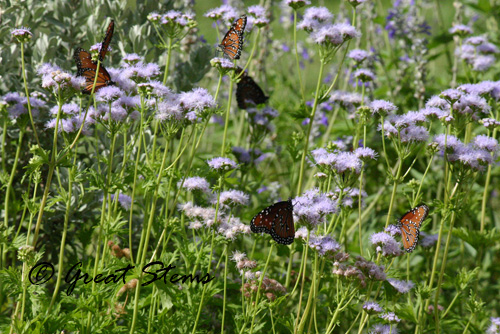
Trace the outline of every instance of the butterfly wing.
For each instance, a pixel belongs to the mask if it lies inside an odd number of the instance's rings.
[[[264,209],[253,218],[250,224],[252,232],[257,233],[265,233],[270,234],[273,239],[278,243],[286,245],[293,243],[295,233],[293,217],[293,206],[291,200],[276,203]]]
[[[243,44],[243,33],[246,25],[247,19],[246,15],[244,15],[236,20],[233,24],[229,30],[225,35],[222,41],[219,45],[225,55],[231,59],[239,59],[240,57]]]
[[[274,221],[273,228],[271,231],[271,235],[273,239],[277,242],[281,244],[287,245],[293,242],[295,237],[295,233],[293,215],[293,206],[290,199],[288,202],[287,200],[284,214],[280,214],[278,213],[277,217]]]
[[[412,252],[415,248],[417,244],[419,235],[419,230],[423,221],[425,220],[428,214],[429,209],[426,205],[422,204],[404,214],[399,221],[399,226],[401,230],[403,246],[407,252]]]
[[[237,83],[236,96],[237,101],[239,109],[247,109],[248,103],[256,105],[264,103],[268,100],[269,97],[267,97],[259,86],[255,82],[250,76],[245,73],[241,76],[241,80]]]
[[[101,49],[99,55],[99,59],[101,62],[103,61],[107,51],[110,43],[113,36],[114,28],[114,21],[112,20],[109,25],[104,39],[102,43]]]
[[[82,90],[83,93],[87,94],[91,93],[95,78],[97,68],[97,64],[93,62],[90,53],[81,48],[76,48],[74,54],[74,58],[76,62],[77,66],[77,76],[83,76],[86,80],[85,86]],[[100,64],[95,90],[96,91],[101,88],[114,84],[107,70]]]

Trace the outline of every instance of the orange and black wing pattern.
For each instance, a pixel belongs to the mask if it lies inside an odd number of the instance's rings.
[[[236,95],[237,104],[240,109],[246,109],[250,105],[258,105],[266,102],[269,98],[249,75],[244,72],[243,73],[240,78],[240,80],[237,84]],[[241,74],[242,69],[238,68]]]
[[[413,251],[417,244],[421,225],[428,215],[429,209],[424,203],[410,210],[406,213],[400,218],[398,226],[400,227],[404,249],[409,253]]]
[[[277,243],[287,245],[292,243],[295,237],[295,233],[293,215],[293,205],[290,199],[287,201],[278,202],[260,211],[251,221],[250,226],[253,233],[266,233],[271,235],[271,236]]]
[[[114,28],[114,21],[112,20],[109,25],[104,39],[102,43],[101,49],[99,53],[99,60],[102,62],[104,59],[110,43],[113,36]]]
[[[243,44],[244,41],[243,36],[244,31],[247,21],[246,15],[244,15],[238,19],[234,22],[229,30],[225,35],[222,41],[219,45],[225,56],[231,59],[239,59],[240,57]]]
[[[82,90],[83,93],[87,94],[91,93],[95,78],[96,75],[97,65],[94,61],[93,63],[90,53],[81,48],[76,48],[74,54],[74,58],[76,62],[77,66],[77,76],[81,76],[85,78],[86,81],[85,86]],[[97,74],[97,80],[95,88],[95,92],[102,88],[111,85],[115,85],[108,72],[101,64],[99,68],[99,72]]]

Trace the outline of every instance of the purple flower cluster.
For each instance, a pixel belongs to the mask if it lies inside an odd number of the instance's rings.
[[[259,134],[262,136],[273,131],[275,126],[270,122],[279,115],[278,111],[266,105],[263,109],[251,108],[247,108],[247,112],[248,116],[249,124],[253,129],[254,132]]]
[[[232,23],[238,16],[238,14],[237,10],[233,7],[229,5],[222,5],[222,6],[209,10],[208,12],[204,14],[204,16],[210,18],[215,21],[223,19],[226,22]]]
[[[369,57],[369,53],[367,51],[359,49],[354,49],[349,52],[347,56],[351,59],[353,59],[356,63],[360,64],[364,61]]]
[[[309,245],[312,249],[316,250],[321,257],[327,256],[332,258],[334,254],[340,250],[340,245],[336,242],[334,238],[328,235],[321,236],[311,235],[309,241]]]
[[[58,132],[72,133],[78,131],[81,126],[84,119],[84,113],[81,112],[80,106],[75,103],[70,103],[62,105],[61,110],[61,115],[59,121]],[[53,118],[46,123],[45,126],[47,128],[55,128],[57,119],[58,110],[59,110],[58,106],[55,106],[50,109],[50,114]],[[94,123],[94,121],[91,117],[87,117],[85,124],[82,130],[83,133],[87,135],[91,133],[90,132],[89,125]]]
[[[305,10],[303,20],[297,24],[297,29],[302,29],[310,33],[312,40],[316,43],[326,47],[338,46],[349,40],[359,37],[360,33],[352,25],[345,23],[340,23],[334,24],[330,23],[333,18],[333,14],[325,7],[310,7]]]
[[[229,240],[233,240],[240,234],[251,234],[250,226],[241,222],[239,218],[235,217],[232,217],[228,219],[223,219],[221,223],[217,228],[217,232]]]
[[[125,95],[117,86],[110,86],[100,89],[96,95],[96,100],[104,103],[99,104],[97,110],[89,109],[89,116],[95,120],[102,120],[106,121],[110,119],[116,122],[123,122],[129,120],[136,120],[141,117],[137,110],[140,104],[140,100],[138,96],[134,96],[130,97]]]
[[[500,333],[500,317],[494,318],[496,317],[491,317],[490,320],[491,320],[491,324],[488,328],[486,332],[486,334],[496,334]]]
[[[213,109],[216,105],[216,104],[211,94],[204,88],[195,88],[191,91],[187,92],[183,92],[179,94],[171,94],[169,98],[164,100],[158,104],[158,108],[156,118],[161,121],[176,122],[184,122],[188,124],[199,122],[205,114],[207,110]]]
[[[437,234],[427,234],[426,232],[420,231],[420,235],[419,246],[423,247],[424,248],[428,248],[432,247],[436,244],[439,237],[439,235]]]
[[[69,73],[64,71],[59,67],[55,65],[49,63],[45,63],[38,67],[37,72],[42,78],[42,87],[48,89],[60,89],[71,88],[76,91],[80,91],[84,86],[86,81],[84,77],[77,77]]]
[[[25,43],[29,41],[32,37],[33,35],[28,27],[22,27],[21,28],[13,29],[11,32],[11,37],[13,37],[17,42],[21,43]]]
[[[210,191],[210,185],[206,179],[202,177],[194,176],[196,177],[192,177],[186,178],[183,184],[183,188],[189,191],[200,191],[208,194]],[[178,186],[180,186],[181,182],[182,181],[179,181]]]
[[[380,318],[390,323],[398,323],[402,320],[396,316],[394,312],[389,312],[379,315]]]
[[[496,61],[495,55],[500,52],[498,48],[493,44],[488,42],[486,38],[481,36],[474,36],[466,39],[463,44],[456,49],[455,52],[456,55],[470,65],[474,71],[482,72],[486,71],[494,65]]]
[[[118,196],[118,201],[124,210],[129,210],[132,204],[132,198],[129,196],[125,194],[120,193]],[[115,198],[115,194],[111,194],[111,200],[113,201]]]
[[[327,171],[333,172],[337,174],[341,174],[349,171],[358,174],[361,172],[362,160],[357,156],[355,152],[343,152],[339,151],[333,152],[328,152],[325,148],[314,149],[311,153],[314,159],[315,164],[324,170]]]
[[[383,309],[378,303],[369,301],[370,302],[365,302],[365,303],[362,308],[365,311],[369,314],[375,314],[380,313],[385,311]]]
[[[449,33],[463,37],[464,37],[473,33],[473,32],[472,28],[466,25],[460,24],[455,25],[449,29]]]
[[[418,143],[427,141],[429,134],[427,128],[421,125],[426,121],[425,115],[421,112],[413,112],[411,111],[406,114],[398,115],[390,114],[384,122],[384,127],[385,135],[389,138],[399,138],[404,143]],[[381,125],[377,128],[381,131],[382,129]]]
[[[411,281],[403,281],[391,278],[388,278],[387,280],[398,292],[403,294],[408,292],[416,285]]]
[[[386,279],[386,275],[384,266],[379,266],[373,262],[367,260],[360,256],[356,257],[355,267],[359,269],[364,275],[370,279],[371,279],[379,281],[385,281]]]
[[[320,193],[317,188],[306,191],[302,196],[294,198],[294,215],[308,226],[313,227],[323,223],[325,216],[336,212],[337,208],[335,202],[324,193]]]
[[[209,228],[215,225],[215,209],[211,207],[205,208],[199,206],[195,206],[192,202],[189,202],[179,205],[179,208],[187,217],[197,221],[197,222],[203,224],[201,225],[197,224],[190,227],[195,229],[200,228],[204,225]],[[222,222],[223,216],[220,211],[216,219],[218,224]]]
[[[335,102],[350,112],[355,112],[356,108],[360,106],[362,102],[362,95],[358,93],[352,92],[339,91],[335,91],[331,94],[330,101]],[[364,100],[364,104],[368,104],[369,100],[365,96]]]
[[[283,0],[283,3],[295,9],[295,10],[304,6],[309,5],[311,4],[310,0]]]
[[[458,163],[467,168],[470,168],[474,171],[483,170],[488,165],[493,163],[493,159],[491,155],[492,152],[496,153],[498,150],[498,143],[495,139],[481,135],[474,138],[471,143],[466,145],[453,135],[447,135],[442,134],[435,136],[434,141],[443,155],[446,148],[448,162]]]
[[[384,257],[400,256],[404,254],[404,252],[401,248],[400,244],[395,240],[393,236],[390,235],[385,232],[380,232],[372,234],[370,238],[372,245],[376,246],[377,253],[381,253]]]
[[[269,15],[266,11],[265,8],[259,5],[248,6],[247,11],[250,16],[248,17],[249,23],[252,26],[263,27],[269,24]]]
[[[216,171],[221,172],[223,172],[231,169],[235,169],[237,168],[237,164],[235,162],[228,158],[222,157],[217,157],[207,161],[207,163],[209,167]]]
[[[399,330],[397,328],[390,325],[376,324],[368,331],[368,334],[399,334]]]
[[[220,196],[219,201],[221,205],[226,205],[232,207],[237,206],[248,205],[249,201],[249,195],[239,190],[228,190],[220,193]],[[212,203],[216,205],[217,199],[216,197],[212,199]]]
[[[27,102],[28,104],[28,99],[22,96],[17,92],[11,92],[6,94],[2,98],[2,102],[7,105],[7,110],[8,114],[11,119],[16,119],[22,115],[28,113]],[[32,114],[35,118],[39,115],[40,109],[46,107],[46,102],[40,98],[36,97],[33,92],[30,96],[30,102]]]

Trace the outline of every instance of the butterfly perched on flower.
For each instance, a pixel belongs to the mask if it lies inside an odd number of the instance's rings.
[[[261,104],[266,102],[269,98],[249,75],[240,68],[238,67],[237,69],[240,74],[241,72],[240,80],[237,84],[236,97],[239,109],[246,109],[249,103],[256,105]]]
[[[247,21],[246,15],[243,15],[233,23],[231,27],[226,34],[219,45],[224,55],[231,59],[239,59],[240,57],[243,44],[244,40],[243,35],[244,31]]]
[[[266,233],[271,235],[271,236],[277,243],[287,245],[293,243],[295,236],[295,232],[293,214],[293,206],[292,201],[290,198],[289,200],[276,203],[264,209],[254,216],[250,223],[251,231],[255,233]]]
[[[428,214],[429,210],[428,206],[422,204],[410,210],[403,215],[399,220],[397,225],[400,229],[402,237],[403,246],[405,250],[409,253],[413,251],[417,244],[420,231],[419,230],[423,221],[425,220]]]
[[[97,62],[93,61],[90,53],[81,48],[76,48],[74,54],[74,58],[77,65],[77,76],[82,76],[86,78],[85,87],[81,90],[84,94],[91,94],[96,75],[97,66]],[[95,92],[101,88],[116,84],[112,81],[108,72],[101,63],[97,75],[97,81],[95,85]],[[112,20],[109,25],[104,39],[101,46],[98,56],[99,61],[102,62],[105,56],[112,38],[114,30],[114,21]]]

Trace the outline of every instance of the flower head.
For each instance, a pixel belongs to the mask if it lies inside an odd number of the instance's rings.
[[[20,27],[22,28],[14,29],[11,32],[11,36],[16,39],[17,42],[21,43],[25,43],[29,41],[32,37],[33,35],[30,30],[29,28],[25,27]]]
[[[410,291],[415,285],[412,281],[403,281],[391,278],[388,278],[387,281],[400,293],[406,293]]]
[[[224,172],[223,171],[237,168],[237,164],[232,160],[228,158],[222,157],[217,157],[207,161],[208,165],[213,169],[220,172]]]

